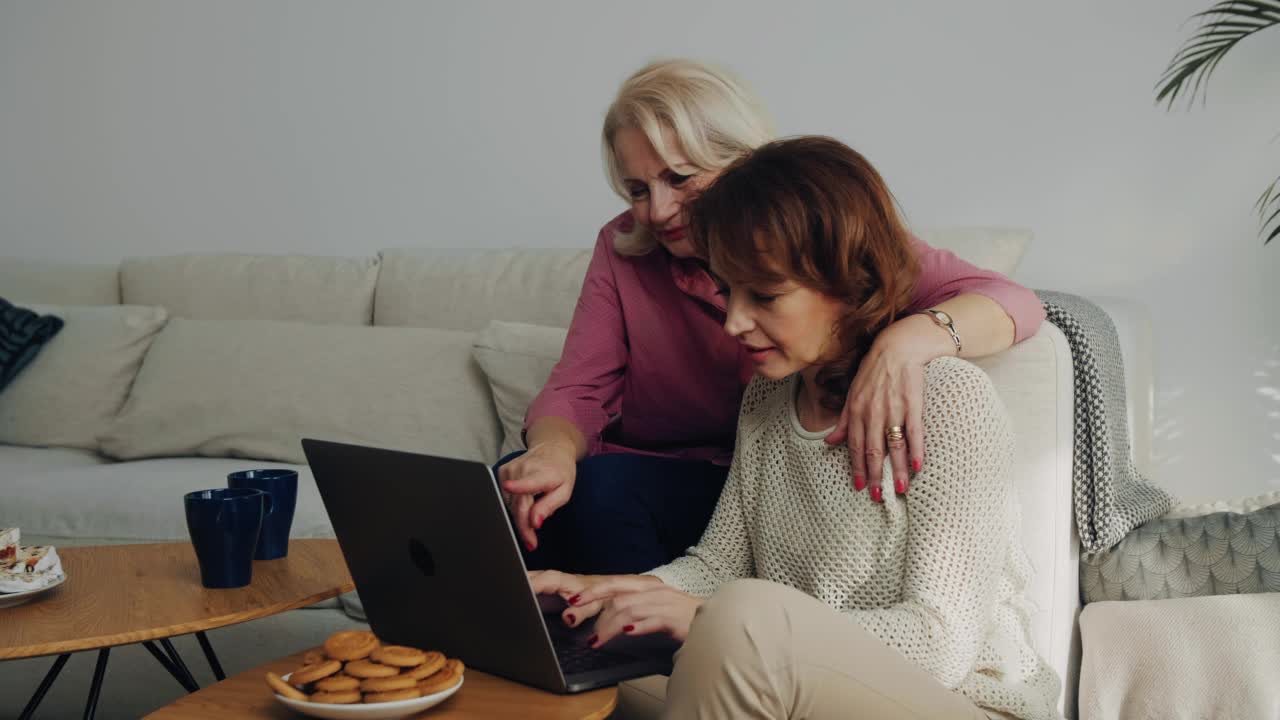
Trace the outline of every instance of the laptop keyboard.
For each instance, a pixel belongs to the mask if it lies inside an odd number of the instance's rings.
[[[601,670],[636,662],[637,658],[631,655],[602,649],[594,649],[580,641],[575,642],[566,638],[563,642],[558,639],[552,642],[563,673],[569,675]]]

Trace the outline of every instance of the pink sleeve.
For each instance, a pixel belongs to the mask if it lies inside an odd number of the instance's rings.
[[[919,238],[912,236],[921,268],[914,296],[914,310],[928,308],[961,294],[974,293],[988,297],[1000,305],[1015,323],[1015,344],[1036,333],[1045,316],[1044,307],[1034,292],[1010,280],[1002,274],[974,266],[949,251],[932,247]]]
[[[623,318],[613,265],[614,256],[612,226],[606,226],[599,235],[568,332],[561,358],[526,413],[524,430],[541,418],[555,416],[569,420],[582,432],[587,442],[588,456],[598,451],[603,429],[619,411],[623,377],[628,363],[628,349]]]

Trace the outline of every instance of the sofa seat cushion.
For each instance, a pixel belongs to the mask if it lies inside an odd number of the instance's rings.
[[[0,444],[0,476],[7,480],[32,473],[64,469],[97,466],[111,461],[93,451],[71,448],[42,448]]]
[[[204,321],[175,318],[157,338],[111,431],[101,439],[105,455],[130,460],[152,457],[239,457],[305,463],[300,440],[305,437],[341,441],[494,462],[499,444],[499,428],[487,382],[471,354],[473,333],[420,328],[378,328],[263,321]]]
[[[661,717],[664,706],[669,677],[661,675],[652,675],[623,682],[618,685],[617,709],[614,716],[619,720],[656,720]]]
[[[352,258],[227,254],[223,255],[186,255],[126,259],[120,267],[121,295],[125,303],[163,306],[175,317],[198,319],[264,319],[329,324],[372,325],[373,300],[378,274],[378,264],[375,258]]]
[[[37,358],[0,393],[0,443],[45,447],[52,446],[98,449],[98,436],[108,430],[122,406],[147,351],[168,317],[163,308],[132,306],[65,306],[31,305],[31,309],[43,315],[55,315],[64,321],[63,329],[46,344]]]
[[[87,466],[67,466],[27,472],[12,472],[7,464],[2,467],[6,478],[4,503],[0,503],[0,526],[21,526],[24,538],[32,537],[56,544],[84,544],[88,542],[164,541],[188,538],[182,498],[189,491],[226,486],[226,476],[233,471],[256,468],[293,468],[299,471],[298,499],[290,537],[333,537],[333,532],[309,468],[303,466],[232,459],[194,458],[170,458]]]

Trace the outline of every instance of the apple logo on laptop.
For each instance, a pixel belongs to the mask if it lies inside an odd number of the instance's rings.
[[[425,575],[429,577],[434,576],[436,568],[434,559],[430,551],[422,542],[415,538],[409,539],[409,551],[410,557],[415,566]]]

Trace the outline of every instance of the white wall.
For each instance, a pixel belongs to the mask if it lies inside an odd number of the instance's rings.
[[[774,112],[782,133],[823,132],[856,145],[882,169],[915,225],[1000,224],[1032,227],[1038,235],[1017,277],[1032,287],[1137,297],[1155,309],[1158,358],[1156,479],[1191,500],[1280,490],[1280,323],[1280,241],[1265,249],[1256,238],[1251,202],[1280,171],[1280,150],[1270,142],[1280,128],[1280,30],[1241,46],[1218,68],[1207,108],[1170,114],[1154,106],[1152,87],[1189,27],[1182,22],[1210,0],[884,2],[449,2],[0,0],[0,252],[58,259],[114,261],[125,255],[223,250],[367,255],[389,245],[583,246],[620,206],[603,183],[597,144],[600,115],[625,74],[655,56],[688,55],[729,65],[754,86]]]

